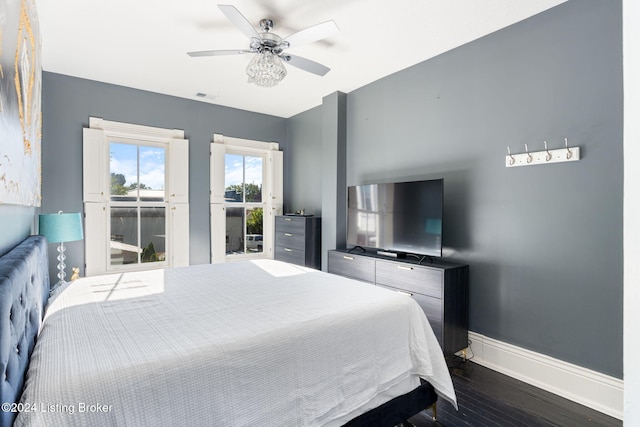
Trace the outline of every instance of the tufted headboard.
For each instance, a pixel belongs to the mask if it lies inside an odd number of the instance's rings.
[[[0,259],[0,403],[16,403],[21,395],[26,371],[42,321],[45,306],[48,299],[50,287],[48,268],[47,242],[43,236],[30,236]],[[11,426],[16,415],[15,412],[1,410],[0,415],[0,426]]]

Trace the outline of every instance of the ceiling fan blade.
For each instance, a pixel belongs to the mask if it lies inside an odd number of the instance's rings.
[[[255,38],[260,39],[260,35],[257,31],[250,23],[234,6],[230,5],[218,5],[218,7],[237,28],[249,38]]]
[[[290,47],[295,47],[317,41],[331,36],[340,31],[334,21],[330,20],[307,28],[297,32],[285,38],[284,41],[288,42]]]
[[[252,53],[252,50],[243,50],[237,49],[239,50],[213,50],[203,51],[187,52],[188,55],[192,57],[220,56],[229,55],[241,54],[248,53]]]
[[[293,55],[287,54],[281,57],[289,64],[295,67],[299,68],[303,70],[317,75],[322,76],[326,75],[330,70],[330,68],[323,65],[314,61],[301,57]]]

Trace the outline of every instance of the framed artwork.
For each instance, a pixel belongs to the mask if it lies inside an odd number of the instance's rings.
[[[35,0],[0,0],[0,204],[12,204],[28,206],[41,206],[41,81],[42,77],[41,58],[41,44]]]

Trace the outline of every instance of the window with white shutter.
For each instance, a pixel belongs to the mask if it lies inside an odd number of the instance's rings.
[[[84,129],[83,152],[83,192],[85,211],[85,245],[86,275],[102,274],[107,272],[189,265],[188,141],[181,130],[170,130],[108,121],[91,117],[89,128]]]
[[[210,185],[212,263],[219,263],[231,260],[262,257],[273,258],[275,215],[282,215],[282,154],[277,143],[232,138],[215,134],[211,146]]]

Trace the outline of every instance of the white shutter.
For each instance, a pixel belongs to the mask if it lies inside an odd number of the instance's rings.
[[[275,216],[282,215],[283,211],[283,151],[269,151],[267,154],[267,159],[266,182],[269,193],[268,198],[265,202],[266,214],[264,218],[263,228],[265,247],[265,251],[272,259],[274,255],[275,233]]]
[[[85,272],[86,276],[92,276],[106,273],[107,269],[107,261],[109,254],[107,254],[108,243],[107,228],[108,218],[107,203],[84,203],[85,222],[84,226],[85,244]]]
[[[108,178],[108,160],[105,134],[103,130],[97,129],[83,128],[83,200],[85,203],[90,202],[103,202],[107,201],[110,193],[110,181]]]
[[[170,215],[171,215],[169,240],[171,240],[170,246],[171,254],[171,266],[174,267],[188,266],[190,264],[189,251],[189,204],[177,203],[175,204],[170,204]]]
[[[270,185],[270,192],[271,200],[268,202],[276,205],[283,205],[283,151],[269,151],[267,154],[267,170],[268,176],[271,180]]]
[[[270,258],[274,258],[275,236],[275,217],[283,214],[283,206],[279,205],[267,204],[263,218],[263,232],[264,252]]]
[[[221,204],[210,204],[211,226],[211,262],[212,264],[225,262],[226,248],[226,214],[225,207]]]
[[[170,230],[169,235],[170,243],[170,265],[173,267],[190,266],[189,237],[190,230],[189,225],[189,143],[188,139],[172,139],[169,144],[168,153],[169,151],[168,166],[169,170],[168,179],[168,190],[170,218],[169,224]]]
[[[210,170],[210,203],[224,203],[225,187],[225,144],[211,143]]]
[[[169,171],[168,176],[168,194],[170,203],[189,203],[189,141],[186,139],[174,139],[170,141],[168,151],[168,167]]]

